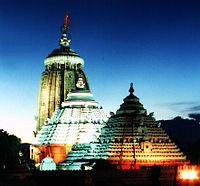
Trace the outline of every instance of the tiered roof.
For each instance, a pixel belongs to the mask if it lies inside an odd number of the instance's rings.
[[[85,84],[85,89],[90,90],[88,81],[86,75],[83,70],[84,62],[83,58],[74,50],[69,46],[70,42],[69,25],[66,25],[67,22],[65,22],[61,29],[62,35],[59,42],[60,48],[55,49],[46,57],[44,62],[45,64],[45,71],[43,71],[40,82],[38,98],[38,104],[36,120],[37,120],[36,130],[35,134],[40,131],[46,120],[51,117],[57,106],[60,106],[63,101],[67,98],[68,93],[76,88],[76,83],[78,78],[80,77],[84,80]]]
[[[65,102],[63,102],[61,108],[57,108],[50,119],[48,121],[42,128],[38,133],[36,140],[36,145],[51,144],[71,144],[89,142],[87,143],[94,141],[94,136],[97,137],[100,135],[100,132],[103,125],[107,120],[107,117],[103,110],[99,105],[93,98],[93,96],[90,91],[82,90],[77,90],[71,92]]]
[[[53,113],[52,117],[49,119],[47,121],[38,132],[36,139],[34,153],[36,162],[40,163],[42,159],[48,155],[53,158],[56,163],[63,161],[67,154],[71,149],[74,144],[83,143],[88,143],[96,141],[101,133],[101,128],[104,126],[108,119],[102,108],[99,103],[95,101],[91,92],[85,89],[85,84],[84,80],[80,76],[76,84],[76,90],[72,91],[68,94],[67,98]]]

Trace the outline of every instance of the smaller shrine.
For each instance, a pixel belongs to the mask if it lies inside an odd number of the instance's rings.
[[[54,163],[53,158],[52,158],[47,155],[48,156],[43,159],[42,160],[40,167],[40,171],[49,171],[56,170],[56,163]]]

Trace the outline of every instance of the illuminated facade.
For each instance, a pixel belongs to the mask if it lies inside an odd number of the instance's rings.
[[[38,100],[38,104],[37,127],[36,131],[37,135],[35,144],[31,146],[31,159],[35,160],[38,165],[45,158],[47,159],[43,163],[47,168],[50,161],[55,169],[53,162],[57,164],[57,169],[74,170],[80,170],[82,165],[85,166],[92,161],[102,159],[108,161],[119,169],[134,169],[143,166],[150,166],[155,164],[160,165],[182,165],[187,164],[186,158],[177,146],[172,142],[167,134],[163,130],[153,116],[153,113],[148,114],[139,100],[133,93],[134,91],[132,84],[129,90],[130,94],[124,99],[124,102],[117,111],[116,114],[112,113],[110,118],[108,119],[103,110],[94,99],[89,87],[88,81],[86,76],[82,69],[84,62],[82,58],[73,50],[69,46],[70,40],[66,35],[65,24],[63,27],[64,30],[60,42],[61,49],[55,49],[45,60],[46,69],[42,74],[39,91]],[[92,169],[92,165],[87,168]]]
[[[37,119],[36,134],[40,130],[42,126],[48,118],[50,118],[56,107],[60,105],[67,97],[67,95],[70,91],[75,89],[78,78],[82,78],[85,83],[86,90],[89,90],[89,84],[86,76],[82,68],[84,64],[84,60],[72,49],[69,46],[70,39],[66,35],[66,31],[62,30],[63,34],[59,42],[61,48],[53,50],[53,51],[44,61],[46,69],[42,74],[40,82],[38,98],[38,103],[37,114],[36,121]]]
[[[153,116],[153,113],[147,114],[147,112],[142,105],[137,97],[133,94],[134,90],[131,83],[130,95],[125,98],[123,103],[117,111],[116,114],[112,114],[108,121],[106,125],[102,130],[101,134],[98,140],[90,144],[80,144],[74,145],[71,152],[67,156],[66,160],[66,164],[59,164],[70,170],[80,169],[82,164],[84,164],[83,158],[85,160],[85,164],[89,163],[89,160],[96,159],[101,159],[108,160],[111,164],[115,164],[118,169],[131,169],[138,168],[141,166],[150,166],[155,164],[160,165],[178,165],[187,164],[186,158],[177,146],[172,142],[167,134],[163,130]]]

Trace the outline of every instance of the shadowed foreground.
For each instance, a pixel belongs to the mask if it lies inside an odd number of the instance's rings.
[[[21,165],[20,167],[16,167],[12,171],[8,171],[1,173],[0,182],[0,186],[12,186],[10,185],[19,186],[23,186],[27,185],[32,186],[41,186],[49,184],[58,186],[71,185],[98,185],[96,186],[105,185],[167,185],[165,186],[172,185],[170,186],[177,185],[199,185],[200,183],[199,181],[195,183],[193,182],[182,183],[176,180],[176,166],[166,167],[144,167],[138,170],[104,170],[82,171],[37,171],[31,172],[26,169]]]

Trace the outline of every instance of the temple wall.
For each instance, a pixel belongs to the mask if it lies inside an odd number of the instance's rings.
[[[75,89],[75,81],[76,77],[75,70],[71,70],[65,69],[64,74],[64,98],[63,102],[67,97],[67,95],[71,90]]]
[[[63,99],[64,92],[62,91],[63,89],[63,83],[62,85],[63,77],[63,71],[57,71],[56,78],[56,80],[55,87],[56,85],[55,89],[56,87],[55,92],[55,105],[53,110],[55,110],[55,108],[56,106],[61,104]]]
[[[50,144],[48,145],[32,145],[30,149],[30,157],[33,161],[34,159],[36,163],[37,164],[41,163],[42,159],[48,156],[52,158],[53,158],[54,162],[57,163],[64,161],[66,157],[66,154],[70,151],[71,151],[73,144]]]
[[[89,89],[89,84],[87,80],[87,78],[85,74],[82,70],[78,69],[79,70],[71,69],[56,69],[49,71],[47,70],[43,72],[41,77],[38,96],[38,104],[37,121],[36,132],[38,132],[44,124],[45,121],[52,116],[52,114],[57,106],[58,106],[67,98],[67,94],[72,90],[76,89],[76,81],[79,76],[83,77],[83,78],[86,83],[86,89],[90,90]]]

